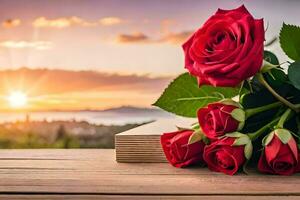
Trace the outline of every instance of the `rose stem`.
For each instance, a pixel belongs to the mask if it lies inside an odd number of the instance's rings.
[[[246,116],[246,118],[250,117],[258,113],[269,110],[273,108],[275,108],[283,104],[281,103],[283,102],[276,102],[271,104],[270,104],[259,107],[248,109],[245,110]]]
[[[257,138],[267,130],[276,124],[280,119],[280,117],[279,117],[277,118],[276,118],[256,131],[257,132],[249,133],[247,134],[252,141],[256,140]]]
[[[272,95],[284,104],[293,110],[297,113],[299,112],[299,109],[293,104],[278,94],[265,80],[262,74],[260,73],[257,74],[258,78],[258,79],[261,83],[263,85],[268,89],[271,94],[272,92]]]
[[[277,125],[277,128],[282,128],[284,127],[284,123],[295,113],[290,109],[287,109],[282,116],[281,116],[279,121]]]
[[[274,65],[271,63],[265,60],[264,59],[263,66],[260,71],[260,72],[264,73],[270,71],[272,69],[277,69],[275,68],[279,69],[277,68],[281,66],[279,65]]]

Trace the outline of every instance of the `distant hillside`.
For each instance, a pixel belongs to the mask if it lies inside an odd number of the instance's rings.
[[[161,113],[164,111],[154,108],[145,108],[129,106],[123,106],[119,107],[113,108],[103,110],[100,112],[109,112],[126,113],[150,113],[148,112],[155,113]]]
[[[29,111],[33,113],[34,112],[97,112],[106,113],[110,112],[119,113],[125,113],[123,114],[130,113],[159,113],[157,114],[163,113],[167,113],[162,110],[154,107],[152,108],[141,107],[127,106],[122,106],[118,107],[114,107],[106,109],[91,109],[73,110],[54,109],[48,109],[36,111]]]
[[[131,129],[143,124],[144,123],[140,123],[121,125],[96,125],[85,122],[63,121],[55,121],[51,122],[43,121],[32,121],[30,122],[17,122],[0,124],[0,149],[23,148],[114,148],[114,144],[115,134]]]

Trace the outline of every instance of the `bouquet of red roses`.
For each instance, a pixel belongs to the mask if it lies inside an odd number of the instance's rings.
[[[154,105],[174,114],[186,117],[198,117],[198,122],[187,128],[179,128],[178,132],[164,133],[161,137],[161,144],[168,161],[175,167],[185,167],[191,165],[207,165],[210,170],[232,175],[245,168],[248,163],[257,167],[260,172],[273,174],[290,175],[300,171],[299,149],[300,138],[300,27],[283,23],[279,37],[281,48],[290,59],[280,64],[274,53],[266,50],[272,43],[276,42],[277,38],[268,43],[264,44],[265,34],[263,19],[255,19],[244,6],[231,10],[224,10],[218,9],[216,13],[207,20],[202,27],[195,32],[183,45],[185,57],[185,67],[189,72],[179,76],[166,88],[164,92]]]

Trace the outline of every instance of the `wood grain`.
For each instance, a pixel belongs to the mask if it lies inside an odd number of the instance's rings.
[[[166,163],[117,163],[115,160],[115,150],[49,150],[0,150],[0,199],[9,199],[6,197],[12,197],[12,199],[38,199],[39,195],[45,194],[46,196],[40,199],[59,199],[63,197],[71,199],[149,199],[157,198],[166,199],[186,199],[191,196],[191,199],[238,199],[242,196],[243,199],[279,199],[278,194],[280,199],[291,197],[294,199],[300,198],[300,191],[297,185],[300,185],[300,180],[299,175],[289,176],[275,176],[257,174],[254,169],[249,175],[239,174],[235,176],[229,176],[218,173],[212,172],[205,168],[195,167],[194,168],[182,169],[175,168]]]
[[[160,144],[160,137],[162,133],[171,132],[177,130],[176,126],[183,127],[189,127],[195,120],[191,119],[179,118],[175,118],[171,120],[162,120],[158,121],[142,126],[132,129],[123,133],[117,134],[115,138],[116,158],[117,162],[133,162],[138,163],[142,162],[153,163],[162,163],[167,162],[166,160]]]
[[[180,196],[168,195],[157,195],[153,196],[137,195],[0,195],[0,200],[5,200],[9,199],[14,200],[50,200],[57,200],[61,199],[68,200],[97,200],[101,199],[114,200],[151,200],[155,199],[168,200],[242,200],[240,199],[247,200],[271,200],[269,199],[276,200],[283,200],[287,199],[292,200],[297,200],[300,198],[296,196],[239,196],[234,196],[214,195],[210,196],[204,195],[192,195],[194,196],[187,195]]]

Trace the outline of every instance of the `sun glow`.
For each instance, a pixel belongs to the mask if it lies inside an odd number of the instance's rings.
[[[27,105],[27,96],[24,92],[20,91],[14,91],[10,93],[7,99],[9,104],[12,108],[19,108],[23,107]]]

